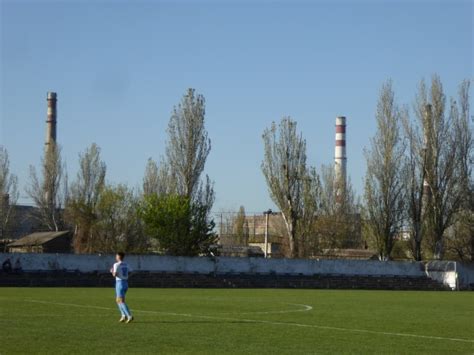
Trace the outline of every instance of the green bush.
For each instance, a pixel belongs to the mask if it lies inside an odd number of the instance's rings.
[[[207,207],[199,203],[193,203],[187,197],[173,194],[169,195],[159,196],[155,194],[146,197],[140,212],[141,216],[145,225],[145,231],[151,237],[156,239],[159,243],[160,247],[166,254],[178,256],[194,256],[208,253],[209,246],[216,241],[216,237],[213,231],[215,225],[213,221],[209,221],[207,217]]]

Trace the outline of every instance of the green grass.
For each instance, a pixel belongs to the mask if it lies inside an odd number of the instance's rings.
[[[130,324],[118,324],[119,313],[114,304],[114,290],[101,288],[0,288],[0,354],[27,353],[67,354],[72,353],[187,353],[191,354],[264,353],[274,354],[343,353],[474,353],[474,293],[446,292],[337,291],[321,290],[165,289],[129,289],[128,302],[137,320]]]

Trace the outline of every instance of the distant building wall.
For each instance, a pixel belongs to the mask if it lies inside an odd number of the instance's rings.
[[[70,234],[66,236],[61,238],[57,238],[38,245],[18,246],[10,247],[8,248],[10,253],[72,253],[72,247],[71,245],[72,241],[72,235]]]
[[[323,260],[289,259],[238,258],[222,257],[215,258],[201,257],[180,257],[141,255],[131,255],[126,258],[133,271],[181,273],[219,274],[232,273],[253,274],[257,273],[266,274],[337,275],[401,276],[414,277],[427,276],[448,285],[453,289],[460,288],[467,288],[474,279],[474,267],[460,267],[458,263],[447,261],[427,262],[386,262],[363,260]],[[0,264],[7,258],[15,261],[19,259],[24,271],[52,271],[56,270],[88,272],[108,272],[114,261],[114,255],[85,255],[63,254],[0,254]]]
[[[282,257],[281,248],[281,243],[269,243],[271,242],[267,243],[267,253],[268,257]],[[265,249],[265,243],[263,242],[255,242],[253,243],[249,243],[249,246],[254,246],[260,248],[263,252]]]
[[[234,225],[237,214],[235,212],[234,214],[223,216],[223,214],[218,215],[216,219],[218,221],[220,244],[226,245],[231,245],[235,244],[235,240]],[[266,219],[265,215],[261,214],[261,215],[245,215],[245,221],[248,228],[249,240],[255,242],[256,239],[261,238],[265,235]],[[269,217],[268,232],[270,238],[281,238],[286,232],[284,221],[280,212],[277,213]]]
[[[307,244],[303,247],[307,249],[306,256],[315,256],[319,248],[363,248],[364,244],[362,238],[362,223],[360,214],[350,214],[338,219],[336,215],[319,215],[312,234],[306,238]],[[285,223],[281,211],[269,216],[268,233],[268,242],[274,244],[276,248],[272,257],[283,257],[287,249],[287,232]],[[264,244],[266,222],[266,218],[264,214],[258,215],[247,215],[245,219],[248,230],[248,245],[259,245],[264,250]],[[235,220],[236,213],[230,217],[226,214],[222,214],[215,219],[219,222],[219,244],[230,246],[239,245],[238,237],[233,233],[233,224]]]

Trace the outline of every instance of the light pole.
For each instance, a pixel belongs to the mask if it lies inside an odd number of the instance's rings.
[[[265,231],[264,250],[264,258],[267,258],[268,250],[268,234],[269,220],[269,216],[273,213],[271,209],[267,209],[269,210],[263,212],[263,213],[265,216]]]

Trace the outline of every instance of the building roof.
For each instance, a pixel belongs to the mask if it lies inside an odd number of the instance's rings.
[[[39,232],[28,235],[19,239],[12,243],[8,244],[9,247],[36,246],[42,245],[56,238],[62,237],[70,233],[67,231],[52,231],[54,232],[48,231],[50,232]]]

